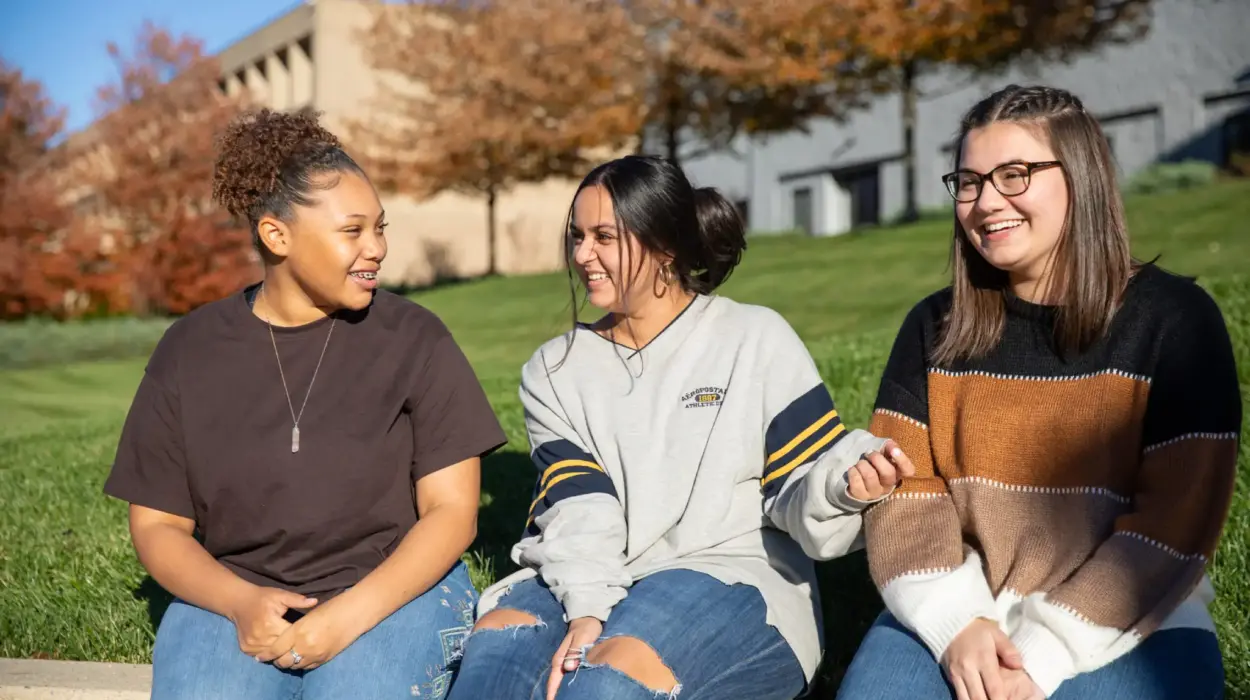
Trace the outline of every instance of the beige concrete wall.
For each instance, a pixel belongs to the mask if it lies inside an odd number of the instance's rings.
[[[487,270],[487,210],[485,200],[448,192],[422,202],[406,196],[387,195],[383,198],[390,225],[388,231],[389,253],[381,275],[386,283],[425,284],[440,276],[475,276]],[[365,115],[371,107],[380,79],[367,63],[358,33],[369,25],[370,3],[359,0],[316,0],[313,37],[316,107],[324,111],[326,126],[342,134],[344,121]],[[503,274],[533,273],[559,269],[562,231],[576,182],[555,180],[540,184],[522,186],[500,197],[497,204],[497,268]]]

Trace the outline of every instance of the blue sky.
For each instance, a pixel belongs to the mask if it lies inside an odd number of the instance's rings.
[[[150,20],[178,34],[191,34],[203,41],[207,51],[215,53],[298,4],[297,0],[19,0],[8,2],[0,2],[5,6],[0,12],[0,58],[21,68],[26,78],[42,81],[47,94],[56,102],[68,109],[66,133],[82,128],[93,120],[95,89],[116,77],[115,69],[106,52],[107,41],[115,41],[127,51],[144,20]]]

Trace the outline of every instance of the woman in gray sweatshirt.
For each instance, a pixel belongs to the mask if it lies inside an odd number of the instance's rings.
[[[749,697],[788,700],[804,692],[823,654],[819,603],[813,560],[838,557],[860,546],[861,510],[890,493],[899,478],[913,474],[909,460],[889,441],[845,427],[805,345],[779,313],[712,294],[738,263],[746,244],[744,227],[734,207],[713,189],[694,189],[677,166],[660,158],[631,156],[600,165],[584,179],[573,203],[568,230],[570,267],[590,304],[607,313],[595,323],[575,322],[572,330],[544,344],[523,367],[520,391],[537,481],[523,536],[511,553],[520,569],[483,592],[477,628],[464,644],[462,663],[449,698],[503,700]]]

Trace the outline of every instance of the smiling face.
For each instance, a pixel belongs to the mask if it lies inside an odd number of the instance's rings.
[[[1012,122],[996,122],[969,131],[963,141],[959,167],[984,176],[996,168],[999,185],[1009,192],[1024,184],[1020,177],[1028,177],[1028,188],[1019,194],[1004,196],[986,176],[979,197],[970,202],[956,201],[956,217],[964,233],[983,258],[994,267],[1007,272],[1014,282],[1041,282],[1049,260],[1063,236],[1069,208],[1069,191],[1061,167],[1044,167],[1027,174],[1024,164],[1058,160],[1050,146],[1038,137],[1041,133]],[[972,185],[973,178],[960,175],[960,185],[966,188]],[[999,167],[1012,162],[1023,164],[1019,167]]]
[[[573,265],[587,291],[589,304],[610,313],[637,312],[655,297],[656,279],[661,262],[645,250],[637,238],[624,230],[617,219],[613,202],[607,190],[598,184],[582,188],[575,198],[569,234]]]
[[[294,206],[294,215],[289,223],[270,217],[263,217],[258,224],[258,232],[263,242],[274,255],[282,259],[290,274],[313,302],[321,308],[363,309],[369,305],[377,285],[377,274],[387,253],[385,216],[377,194],[370,182],[358,173],[348,171],[323,176],[319,184],[333,184],[327,189],[315,189],[310,194],[315,201],[309,206]]]

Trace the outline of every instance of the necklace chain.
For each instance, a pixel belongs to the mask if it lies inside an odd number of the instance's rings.
[[[268,328],[284,391],[293,422],[291,449],[293,453],[299,451],[299,423],[305,408],[334,329],[338,317],[332,316],[331,325],[303,402],[298,415],[295,413],[290,394],[284,374],[281,361],[272,327],[267,314],[262,314]],[[264,283],[261,287],[261,294],[267,307],[268,303]]]

